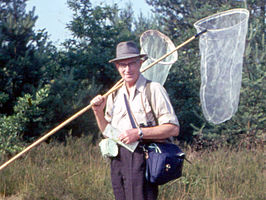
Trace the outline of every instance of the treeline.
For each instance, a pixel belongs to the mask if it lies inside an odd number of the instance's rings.
[[[149,17],[140,16],[134,18],[134,13],[130,4],[126,8],[122,9],[116,4],[110,6],[104,5],[93,7],[89,0],[68,0],[68,5],[73,13],[73,17],[66,27],[71,31],[72,37],[64,41],[60,50],[49,39],[46,30],[35,30],[35,24],[38,19],[33,9],[27,13],[25,9],[27,0],[0,0],[0,153],[13,153],[21,149],[24,142],[31,142],[88,104],[95,95],[104,93],[118,80],[119,76],[114,67],[107,62],[115,56],[115,47],[118,42],[128,40],[134,40],[137,44],[141,34],[148,29],[156,29],[162,32],[172,39],[175,44],[179,44],[196,33],[193,24],[198,20],[209,15],[232,8],[245,7],[250,11],[249,30],[247,38],[240,103],[238,111],[232,119],[220,125],[214,125],[207,122],[204,118],[201,110],[199,97],[200,79],[200,58],[197,40],[179,50],[179,59],[172,68],[165,86],[169,94],[181,124],[181,134],[179,139],[186,142],[201,141],[198,145],[208,145],[219,141],[232,143],[239,142],[240,135],[253,140],[262,137],[265,125],[265,90],[263,86],[265,77],[265,6],[263,0],[248,0],[246,4],[241,1],[209,0],[204,2],[197,0],[162,1],[156,0],[145,0],[149,5],[153,6],[154,15]],[[96,138],[100,137],[92,112],[88,112],[72,122],[53,136],[60,140],[69,135],[77,136],[91,134]]]

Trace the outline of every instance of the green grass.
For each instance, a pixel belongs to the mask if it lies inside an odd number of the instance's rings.
[[[46,200],[83,200],[87,199],[94,200],[107,200],[114,199],[111,186],[109,168],[109,161],[102,158],[98,146],[92,144],[90,137],[83,137],[78,139],[69,139],[66,145],[54,142],[49,144],[44,143],[33,149],[23,157],[11,164],[0,172],[0,199],[13,200]],[[183,176],[179,179],[174,181],[160,187],[159,200],[250,200],[261,200],[266,199],[264,182],[265,178],[264,156],[263,149],[255,149],[249,150],[243,149],[238,151],[227,148],[222,148],[216,151],[210,152],[206,150],[201,152],[193,152],[191,149],[185,150],[188,158],[194,163],[191,165],[185,161]],[[2,158],[1,163],[7,160]]]

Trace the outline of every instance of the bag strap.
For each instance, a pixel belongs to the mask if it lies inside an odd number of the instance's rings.
[[[136,120],[132,112],[131,113],[131,109],[129,103],[128,103],[126,95],[124,93],[124,99],[126,107],[128,114],[132,127],[133,128],[137,128],[137,125]]]
[[[156,123],[156,125],[159,125],[158,119],[156,117],[153,106],[152,106],[153,104],[151,102],[151,91],[150,86],[151,88],[151,82],[153,81],[147,80],[146,85],[145,94],[148,100],[148,102],[151,108],[152,114]],[[173,143],[173,137],[168,138],[166,139],[168,142]],[[147,116],[144,105],[143,105],[146,115]],[[142,104],[143,104],[143,100],[142,99]]]
[[[155,114],[154,109],[151,102],[151,91],[150,87],[151,85],[151,81],[149,80],[147,80],[146,85],[145,94],[147,98],[149,104],[151,108],[152,114],[156,123],[157,126],[158,124],[158,119],[157,119]],[[145,110],[145,107],[144,108]],[[146,111],[145,112],[146,114]]]

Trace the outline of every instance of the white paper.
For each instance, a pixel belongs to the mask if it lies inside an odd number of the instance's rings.
[[[111,139],[120,145],[124,147],[129,150],[129,151],[134,152],[139,142],[138,141],[128,144],[126,144],[122,142],[119,140],[118,139],[119,134],[120,136],[120,131],[109,124],[108,124],[105,129],[103,133],[103,135]]]

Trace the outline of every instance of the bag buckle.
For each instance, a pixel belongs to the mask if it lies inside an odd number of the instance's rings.
[[[169,171],[170,168],[171,170],[171,165],[170,164],[166,164],[165,168],[166,166],[166,169],[164,170]]]
[[[145,153],[145,159],[147,160],[149,157],[149,155],[147,151],[143,153]]]

